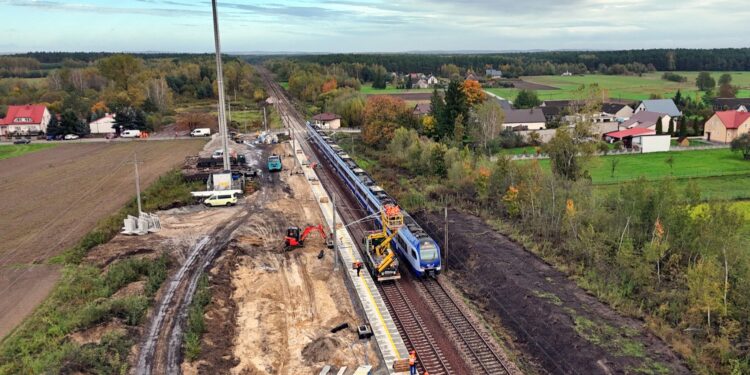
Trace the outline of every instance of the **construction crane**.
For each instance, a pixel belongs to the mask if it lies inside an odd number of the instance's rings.
[[[315,226],[307,226],[302,232],[299,227],[293,226],[288,227],[285,239],[285,251],[289,251],[299,247],[304,247],[304,242],[311,232],[315,231],[319,232],[327,247],[332,248],[332,241],[326,235],[322,224]]]
[[[364,241],[367,252],[367,259],[369,267],[374,277],[379,281],[395,280],[400,279],[399,264],[396,254],[391,247],[391,242],[395,237],[400,229],[404,224],[403,214],[398,206],[386,204],[380,214],[380,218],[381,230],[369,232]]]

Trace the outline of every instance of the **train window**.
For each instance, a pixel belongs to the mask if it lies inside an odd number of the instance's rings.
[[[418,258],[416,252],[413,250],[411,250],[411,254],[414,259],[417,260]]]
[[[430,242],[422,242],[420,245],[420,252],[423,261],[428,262],[432,262],[436,260],[438,256],[436,247]]]

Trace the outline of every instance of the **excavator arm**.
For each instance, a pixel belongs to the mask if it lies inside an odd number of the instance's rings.
[[[375,252],[379,255],[386,254],[386,255],[381,262],[377,267],[378,272],[381,272],[390,266],[393,262],[395,257],[395,253],[391,250],[389,245],[393,238],[398,234],[398,230],[394,230],[375,248]]]

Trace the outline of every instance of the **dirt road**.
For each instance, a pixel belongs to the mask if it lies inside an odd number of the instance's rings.
[[[666,344],[646,331],[641,322],[622,316],[581,289],[571,280],[536,256],[492,229],[478,217],[451,210],[449,229],[451,239],[448,262],[449,276],[462,291],[483,313],[484,317],[500,332],[509,333],[512,345],[517,346],[525,353],[526,370],[530,372],[557,374],[611,374],[654,373],[685,374],[690,373]],[[436,239],[443,239],[443,214],[423,213],[414,215]]]
[[[143,162],[140,166],[142,188],[146,187],[160,175],[181,163],[187,155],[195,153],[203,147],[205,140],[68,144],[10,159],[0,160],[0,193],[2,197],[0,221],[0,337],[4,336],[44,299],[59,276],[57,268],[42,264],[50,257],[73,245],[99,221],[117,210],[135,195],[132,164],[128,163],[135,151]]]

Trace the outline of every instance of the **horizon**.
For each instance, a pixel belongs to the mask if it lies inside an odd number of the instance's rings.
[[[509,0],[463,0],[456,2],[445,0],[321,0],[292,0],[285,2],[260,2],[220,1],[218,5],[223,49],[229,54],[444,53],[493,53],[559,51],[600,51],[646,49],[683,49],[744,48],[750,46],[744,37],[743,25],[750,13],[744,3],[736,0],[697,1],[609,0],[571,0],[565,4],[551,0],[532,0],[521,5]],[[72,3],[54,0],[0,0],[0,8],[6,16],[0,31],[7,37],[0,41],[0,54],[13,54],[40,51],[69,52],[93,51],[111,53],[213,53],[211,9],[209,1],[191,2],[180,0],[128,0],[117,2],[102,0],[77,0]],[[35,19],[35,28],[31,31],[27,26],[30,18]]]

